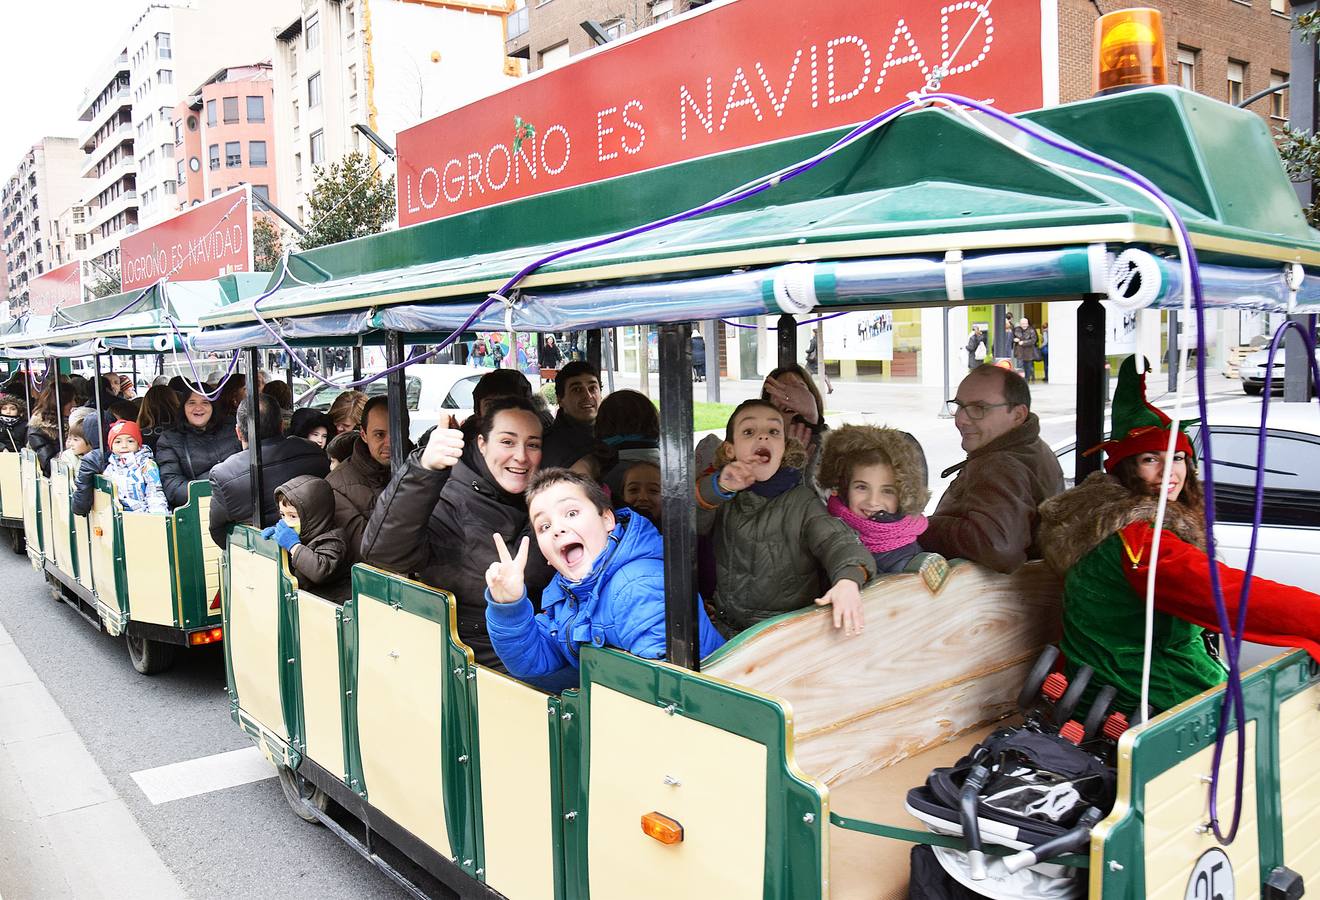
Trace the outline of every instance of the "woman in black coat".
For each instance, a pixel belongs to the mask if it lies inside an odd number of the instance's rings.
[[[62,424],[67,422],[68,416],[75,402],[71,384],[65,379],[60,379],[58,406],[56,399],[56,379],[50,378],[38,397],[32,417],[29,421],[27,434],[28,446],[35,452],[44,475],[49,477],[51,462],[61,451],[59,435]]]
[[[472,649],[477,662],[502,672],[506,671],[494,649],[485,622],[485,572],[497,555],[491,535],[498,533],[508,546],[517,546],[520,539],[531,534],[523,493],[541,461],[542,422],[534,406],[525,398],[505,397],[489,401],[477,438],[464,444],[461,457],[454,465],[434,468],[421,464],[428,450],[414,453],[381,494],[362,536],[361,558],[369,564],[416,577],[429,585],[453,592],[457,601],[457,621],[460,638]],[[539,606],[540,593],[553,574],[532,540],[525,582],[533,603]],[[441,441],[446,434],[457,444],[462,435],[439,427],[431,442]]]
[[[156,461],[160,472],[163,489],[171,509],[181,506],[188,502],[188,486],[191,481],[207,479],[213,466],[242,449],[231,420],[223,417],[203,394],[194,392],[187,397],[182,406],[180,423],[172,429],[161,434],[156,450]]]

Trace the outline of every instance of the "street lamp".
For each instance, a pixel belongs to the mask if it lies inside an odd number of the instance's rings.
[[[368,125],[361,123],[356,123],[352,126],[372,143],[383,153],[391,159],[396,159],[396,150],[389,144]]]

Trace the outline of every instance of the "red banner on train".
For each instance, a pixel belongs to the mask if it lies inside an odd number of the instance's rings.
[[[698,12],[603,48],[587,57],[399,133],[397,187],[400,225],[410,225],[485,206],[739,148],[856,123],[886,109],[923,86],[936,67],[947,69],[942,88],[991,102],[1010,113],[1038,107],[1045,102],[1045,84],[1056,82],[1057,25],[1042,17],[1042,0],[950,0],[928,3],[876,0],[861,7],[853,0],[815,0],[806,4],[777,0],[739,0]]]
[[[37,277],[29,282],[29,313],[36,315],[50,315],[55,309],[80,304],[84,299],[80,263],[74,261],[52,270]]]
[[[122,290],[126,291],[149,286],[167,276],[171,281],[206,280],[228,273],[253,271],[252,226],[248,188],[244,186],[189,209],[171,218],[124,238],[120,244]]]

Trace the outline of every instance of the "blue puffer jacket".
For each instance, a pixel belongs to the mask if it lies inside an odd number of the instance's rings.
[[[521,678],[540,678],[567,668],[578,669],[580,645],[612,646],[644,658],[661,659],[666,655],[665,608],[662,537],[651,522],[627,509],[620,509],[607,546],[586,578],[574,584],[557,573],[542,593],[543,612],[535,616],[528,597],[511,604],[493,603],[487,590],[486,624],[495,649],[511,675]],[[703,658],[724,643],[699,602],[700,653]]]

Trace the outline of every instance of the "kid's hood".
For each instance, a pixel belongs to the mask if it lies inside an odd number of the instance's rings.
[[[335,500],[333,490],[327,481],[316,476],[302,475],[291,479],[277,488],[275,494],[277,500],[281,498],[295,507],[300,519],[300,535],[307,539],[318,537],[334,527]]]

